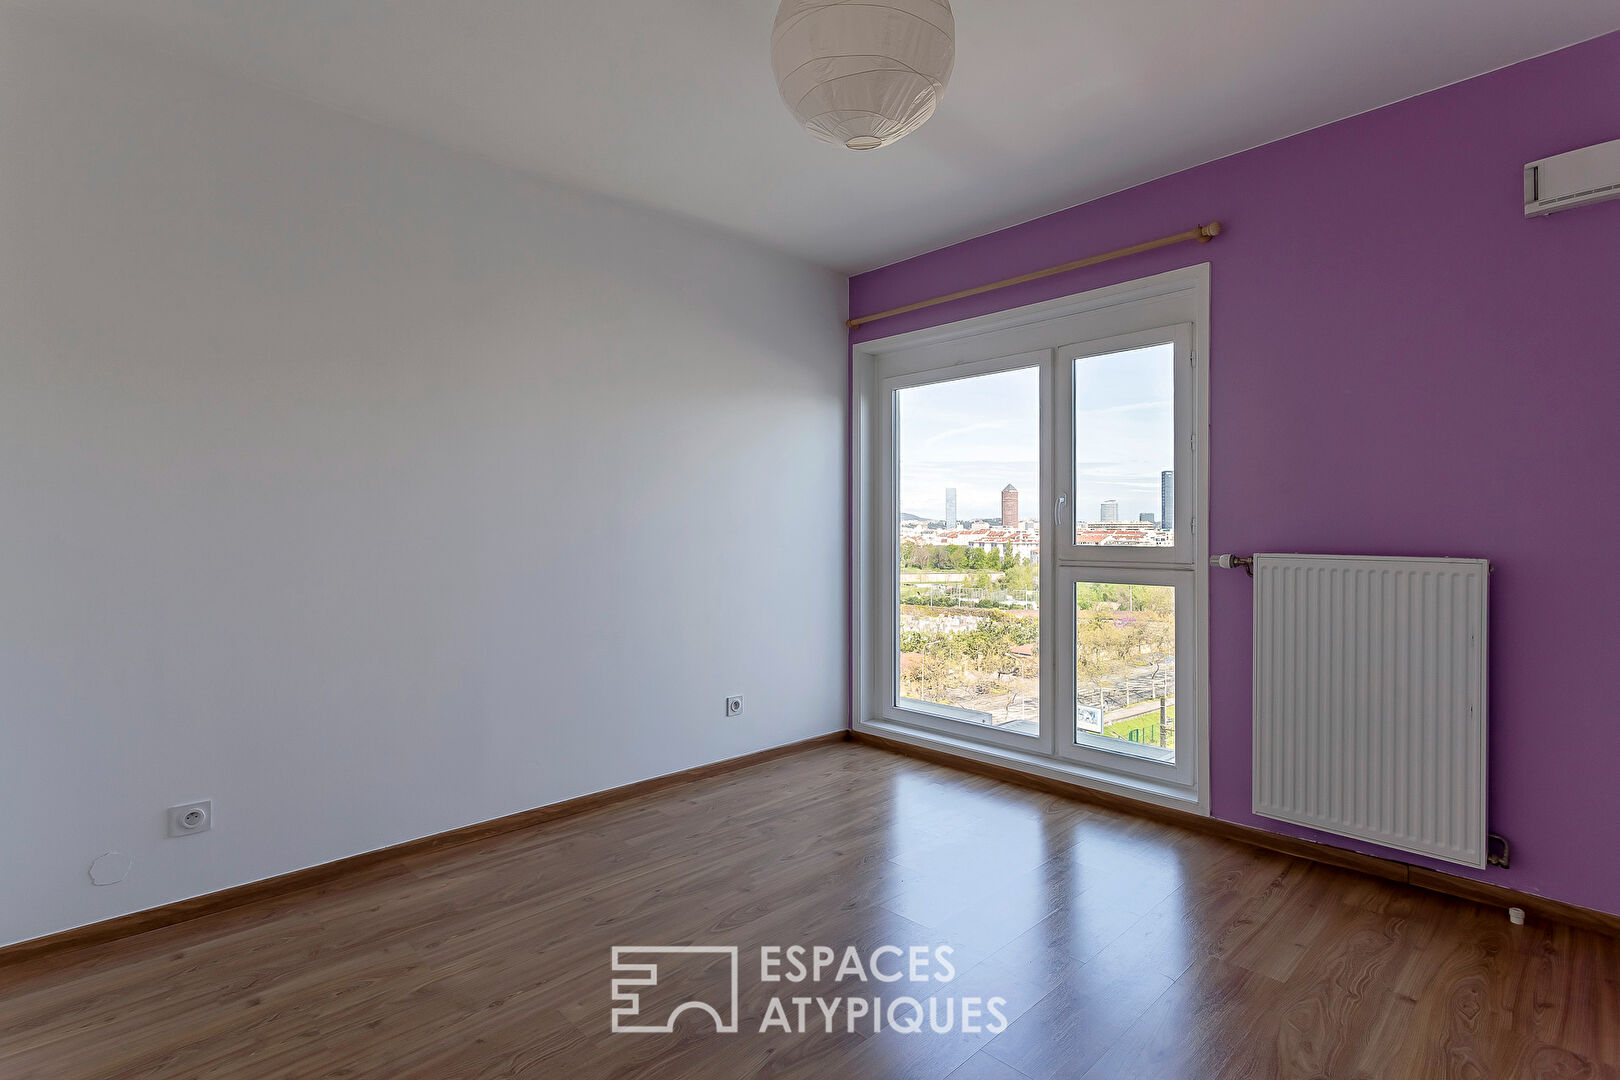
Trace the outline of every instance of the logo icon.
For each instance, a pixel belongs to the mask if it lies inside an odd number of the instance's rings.
[[[738,1031],[739,951],[737,946],[613,946],[612,951],[612,969],[616,977],[611,982],[612,999],[615,1003],[611,1013],[611,1032],[616,1033],[672,1033],[677,1017],[688,1010],[697,1010],[708,1014],[713,1019],[717,1033],[734,1033]],[[662,1023],[634,1023],[640,1018],[641,994],[634,988],[659,986],[660,969],[653,957],[689,957],[695,954],[723,958],[729,964],[729,1000],[719,1002],[691,999],[680,1002],[664,1016]],[[649,962],[630,962],[630,958],[643,958]]]

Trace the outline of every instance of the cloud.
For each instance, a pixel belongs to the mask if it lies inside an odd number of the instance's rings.
[[[940,441],[979,431],[996,430],[1004,429],[1007,425],[1003,422],[976,422],[953,428],[937,433],[925,439],[922,445],[926,447],[931,446]]]

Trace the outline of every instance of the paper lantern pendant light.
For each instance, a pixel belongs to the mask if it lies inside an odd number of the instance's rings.
[[[854,2],[835,0],[781,0],[772,37],[773,68],[784,101],[806,129],[820,139],[857,150],[875,149],[893,142],[917,129],[932,115],[951,74],[954,58],[954,19],[948,0],[898,0]]]

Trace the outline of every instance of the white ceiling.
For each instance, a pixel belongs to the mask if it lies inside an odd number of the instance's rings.
[[[1073,204],[1619,28],[1620,5],[1608,0],[955,0],[958,39],[955,75],[933,120],[894,146],[861,155],[817,142],[799,130],[776,94],[767,53],[776,0],[24,0],[27,6],[559,180],[704,220],[844,271],[866,269]]]

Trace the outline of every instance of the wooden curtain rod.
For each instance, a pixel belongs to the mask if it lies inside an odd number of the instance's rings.
[[[1124,257],[1188,241],[1207,243],[1222,232],[1221,222],[1212,222],[1183,232],[1127,247],[1087,257],[1017,276],[939,296],[869,315],[852,318],[846,321],[846,327],[853,329],[868,323],[960,299],[985,293]]]

